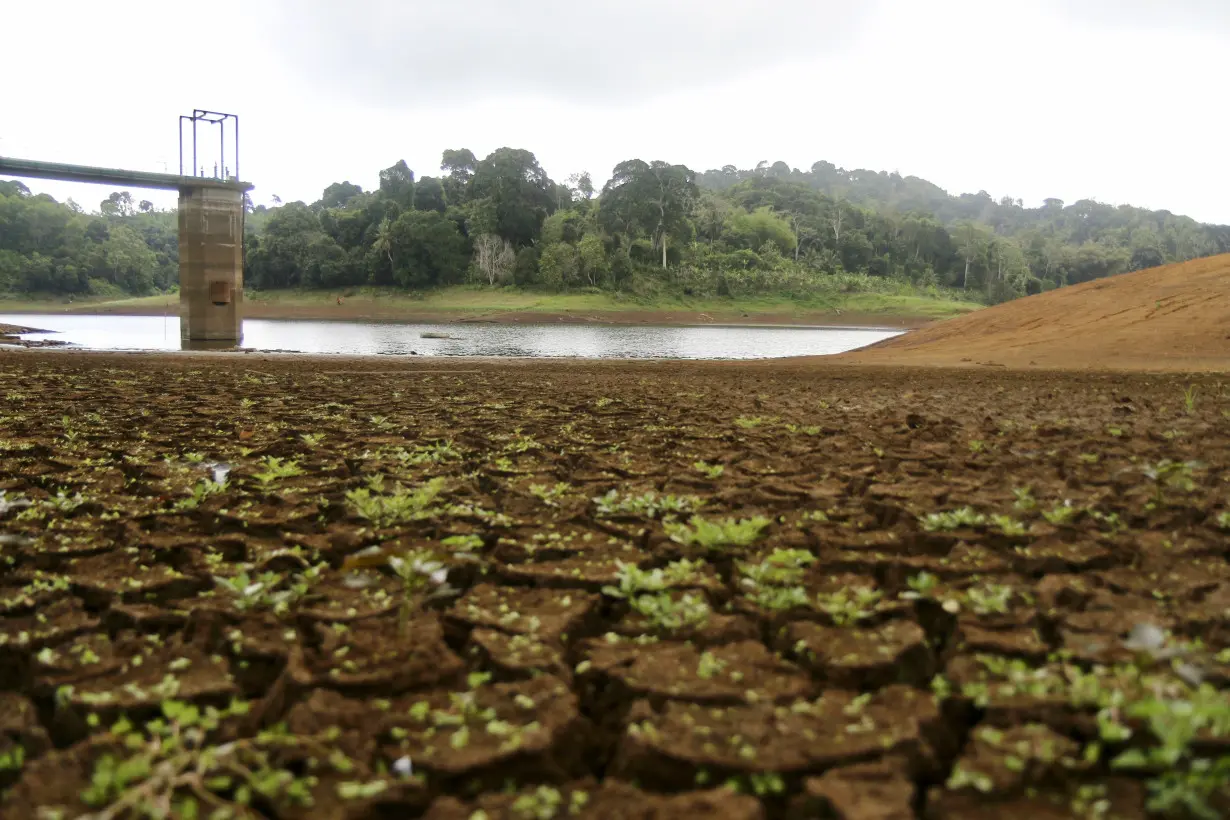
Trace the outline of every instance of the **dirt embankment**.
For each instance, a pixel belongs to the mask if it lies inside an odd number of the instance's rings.
[[[243,307],[244,317],[254,319],[372,321],[413,324],[480,323],[509,324],[589,324],[676,326],[784,326],[918,328],[934,321],[926,317],[860,313],[818,309],[789,312],[754,313],[739,311],[700,311],[681,309],[573,310],[555,312],[531,310],[494,310],[482,312],[424,308],[408,308],[404,305],[384,305],[374,300],[353,300],[340,303],[295,304],[246,301]],[[178,312],[178,302],[173,300],[164,305],[82,305],[66,309],[68,313],[110,315],[160,315]]]
[[[20,334],[39,333],[50,332],[45,330],[2,323],[0,323],[0,337],[9,337],[16,336]]]
[[[1000,366],[1012,368],[1048,368],[1193,371],[1222,370],[1230,368],[1230,254],[1226,254],[1103,279],[1026,298],[953,319],[829,360],[842,363],[938,366]]]

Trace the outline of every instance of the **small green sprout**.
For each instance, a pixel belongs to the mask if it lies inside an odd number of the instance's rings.
[[[1020,511],[1026,511],[1034,509],[1038,504],[1032,493],[1032,488],[1028,487],[1021,488],[1013,488],[1013,493],[1015,497],[1014,507]]]
[[[644,571],[635,565],[616,560],[618,586],[607,585],[602,588],[603,593],[616,598],[631,598],[642,594],[659,592],[697,578],[703,563],[683,560],[670,563],[665,569],[659,568]]]
[[[177,512],[189,511],[196,509],[207,498],[222,492],[229,486],[225,480],[219,482],[209,479],[202,479],[191,489],[191,495],[176,502],[171,509]]]
[[[1185,411],[1187,415],[1191,415],[1195,412],[1196,406],[1196,401],[1197,389],[1195,385],[1189,385],[1183,392]]]
[[[1070,501],[1066,501],[1062,504],[1058,505],[1049,510],[1044,510],[1042,513],[1043,518],[1049,523],[1056,526],[1062,526],[1069,523],[1081,512],[1080,508],[1072,506]]]
[[[929,598],[939,582],[938,577],[924,571],[908,579],[907,584],[911,591],[901,593],[899,597],[905,600],[917,600]]]
[[[698,497],[689,495],[677,496],[668,494],[660,495],[651,491],[634,496],[630,495],[623,495],[617,490],[612,489],[603,496],[592,499],[596,507],[598,516],[609,517],[624,515],[651,518],[655,518],[667,514],[681,514],[691,512],[703,506],[703,501]]]
[[[266,487],[275,480],[303,475],[304,471],[299,467],[298,462],[293,460],[287,461],[279,457],[268,456],[262,461],[264,468],[261,472],[252,475],[261,485]]]
[[[717,479],[724,473],[725,467],[720,464],[711,464],[702,460],[693,463],[692,468],[709,479]]]
[[[706,651],[701,654],[697,672],[698,677],[707,680],[712,678],[721,673],[727,665],[727,662],[721,660],[710,652]]]
[[[869,587],[856,587],[852,588],[843,588],[835,592],[817,595],[817,604],[819,609],[829,615],[835,626],[849,626],[869,618],[873,615],[882,595],[879,591]]]
[[[532,484],[529,488],[530,493],[543,502],[546,506],[556,507],[560,498],[564,496],[573,489],[571,485],[566,482],[559,482],[551,486],[544,484]]]
[[[686,592],[677,600],[667,592],[660,593],[640,595],[629,599],[630,608],[643,617],[656,629],[669,632],[674,632],[693,627],[701,626],[707,622],[712,610],[703,596]]]
[[[1159,507],[1165,503],[1165,490],[1172,490],[1185,493],[1193,492],[1196,486],[1194,478],[1194,471],[1204,465],[1196,461],[1176,462],[1169,459],[1163,459],[1154,465],[1144,468],[1143,473],[1155,483],[1155,493],[1153,504]]]
[[[1025,524],[1009,516],[1000,514],[993,514],[991,517],[991,523],[1005,535],[1012,537],[1016,537],[1025,535],[1027,531]]]
[[[698,516],[692,516],[686,524],[670,521],[664,521],[664,527],[670,539],[685,546],[696,545],[712,550],[734,547],[748,547],[757,541],[773,521],[763,516],[737,520],[730,518],[719,520],[708,520]]]
[[[952,511],[933,513],[928,514],[922,517],[921,522],[924,530],[931,532],[956,530],[965,527],[976,527],[986,525],[987,517],[969,507],[963,507]]]
[[[379,529],[432,517],[438,512],[433,506],[445,487],[445,479],[438,476],[412,490],[408,490],[398,483],[391,494],[373,495],[369,488],[356,488],[346,492],[346,499],[356,515],[369,521]]]

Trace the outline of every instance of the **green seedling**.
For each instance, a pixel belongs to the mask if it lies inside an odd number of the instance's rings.
[[[473,534],[466,534],[464,535],[456,535],[447,537],[441,540],[441,544],[445,547],[456,552],[472,552],[481,548],[484,544],[483,540],[480,536]]]
[[[669,632],[674,632],[687,628],[700,626],[706,623],[711,613],[711,609],[704,597],[698,594],[685,593],[676,600],[667,592],[641,595],[628,599],[631,610],[644,617],[656,629]]]
[[[558,789],[544,785],[536,788],[533,792],[516,797],[512,805],[512,814],[519,820],[552,820],[558,816],[561,810],[565,808],[565,799]],[[574,800],[570,802],[577,809],[569,809],[568,814],[576,814],[578,809],[584,806],[587,801],[587,797],[577,805],[576,796],[583,792],[574,792],[572,796]]]
[[[403,598],[400,610],[400,619],[403,630],[407,627],[412,614],[424,599],[423,592],[434,587],[433,591],[426,598],[431,599],[455,593],[447,583],[447,568],[427,550],[415,550],[403,555],[392,555],[387,557],[387,565],[402,582]]]
[[[1032,493],[1032,488],[1028,487],[1022,488],[1013,488],[1012,491],[1015,497],[1014,507],[1020,511],[1028,511],[1033,509],[1038,505]]]
[[[642,570],[634,564],[626,563],[616,560],[618,586],[607,585],[602,588],[603,593],[612,597],[629,599],[643,594],[660,592],[698,578],[702,563],[683,560],[670,563],[666,568],[657,568],[650,570]]]
[[[699,497],[689,495],[677,496],[668,494],[660,495],[652,491],[646,492],[635,496],[623,495],[617,490],[612,489],[603,496],[592,498],[599,516],[608,517],[625,515],[649,518],[655,518],[668,514],[682,514],[691,512],[703,506],[703,501]]]
[[[764,586],[791,586],[799,584],[803,579],[805,568],[816,561],[815,555],[805,550],[793,549],[776,549],[759,564],[738,563],[738,569],[742,576],[741,585],[756,588]]]
[[[1150,770],[1161,774],[1148,782],[1150,796],[1147,807],[1150,811],[1169,816],[1179,811],[1200,818],[1215,818],[1220,816],[1209,800],[1230,786],[1230,756],[1214,760],[1197,757],[1191,746],[1201,737],[1222,738],[1230,736],[1230,703],[1224,694],[1205,683],[1187,697],[1150,697],[1128,704],[1125,710],[1127,717],[1145,722],[1156,744],[1143,748],[1131,748],[1117,756],[1111,763],[1113,768]]]
[[[281,728],[266,729],[255,736],[223,741],[219,736],[223,721],[249,712],[247,703],[233,702],[223,710],[170,700],[162,702],[162,715],[138,728],[123,717],[109,729],[116,741],[115,750],[104,753],[94,761],[89,784],[79,797],[97,811],[96,818],[130,817],[139,820],[160,820],[167,817],[190,818],[235,818],[252,816],[249,806],[255,803],[301,812],[314,804],[312,791],[319,781],[314,772],[326,767],[340,773],[352,771],[355,764],[338,751],[326,735],[293,736]],[[281,750],[298,749],[309,759],[305,771],[297,771],[274,762]]]
[[[836,626],[849,626],[872,617],[881,598],[881,593],[877,590],[867,587],[842,588],[834,593],[817,595],[817,605],[820,610],[828,614]]]
[[[384,528],[432,517],[439,512],[434,506],[445,486],[445,479],[436,477],[410,491],[398,483],[391,493],[374,495],[369,488],[356,488],[346,492],[346,499],[354,514],[369,521],[377,528]]]
[[[1006,536],[1017,537],[1025,535],[1027,531],[1025,524],[1009,516],[1000,514],[993,514],[991,517],[991,523]]]
[[[1005,585],[987,584],[981,587],[970,587],[960,598],[972,611],[979,615],[998,614],[1006,614],[1009,610],[1009,605],[1014,593],[1013,587]]]
[[[969,507],[963,507],[952,511],[927,514],[920,519],[923,529],[929,532],[946,531],[983,526],[987,521],[986,516],[973,510]]]
[[[1055,526],[1062,526],[1071,523],[1076,516],[1081,512],[1080,508],[1072,506],[1069,501],[1065,501],[1062,505],[1057,505],[1049,510],[1044,510],[1042,513],[1043,518],[1049,523]]]
[[[439,463],[460,460],[462,456],[460,452],[455,449],[451,440],[442,440],[429,444],[417,445],[408,450],[397,448],[391,451],[391,455],[402,463],[412,466],[428,463]]]
[[[230,577],[214,575],[213,579],[218,590],[228,595],[234,608],[241,611],[267,608],[277,615],[287,615],[291,606],[304,597],[326,568],[327,564],[319,564],[287,579],[280,573],[266,572],[251,576],[246,570]]]
[[[1189,385],[1183,392],[1184,405],[1186,414],[1191,415],[1195,412],[1196,404],[1197,389],[1195,385]]]
[[[762,417],[741,417],[735,418],[734,422],[737,426],[743,429],[753,429],[761,426],[769,420]]]
[[[1194,478],[1194,471],[1204,465],[1196,461],[1176,462],[1169,459],[1163,459],[1155,465],[1144,468],[1143,473],[1154,482],[1155,495],[1152,504],[1156,506],[1163,506],[1166,502],[1166,491],[1171,490],[1186,493],[1194,492],[1196,486]]]
[[[559,482],[553,485],[539,484],[532,484],[529,488],[529,492],[548,506],[557,508],[559,499],[566,495],[573,489],[571,485],[566,482]]]
[[[692,468],[709,479],[717,479],[724,473],[725,467],[720,464],[711,464],[701,460],[693,463]]]
[[[264,459],[262,463],[264,469],[260,472],[252,474],[254,478],[265,488],[275,480],[303,475],[304,471],[299,466],[296,460],[287,461],[281,458],[269,456]]]
[[[325,437],[323,433],[306,433],[300,435],[301,440],[310,447],[314,448],[318,446]]]
[[[786,784],[782,775],[774,772],[763,772],[761,773],[752,773],[745,776],[728,778],[724,784],[725,788],[740,794],[752,794],[758,797],[766,797],[784,794],[786,790]]]
[[[203,479],[192,488],[191,495],[176,502],[172,509],[177,512],[189,511],[198,508],[202,502],[209,497],[225,490],[228,485],[226,480],[219,482],[208,479]]]
[[[910,590],[902,593],[898,596],[905,600],[918,600],[931,598],[933,593],[939,582],[938,577],[924,571],[908,579],[907,584]]]
[[[708,651],[704,651],[701,655],[698,666],[697,673],[698,677],[706,680],[711,679],[721,673],[727,665],[727,662],[721,660]]]
[[[750,546],[757,541],[772,522],[769,518],[762,516],[737,520],[730,518],[719,520],[707,520],[699,516],[692,516],[686,524],[668,520],[664,522],[664,527],[670,539],[685,546],[698,545],[709,550],[717,550],[735,547],[744,548]]]
[[[17,744],[5,751],[0,753],[0,772],[11,771],[18,771],[24,766],[25,756],[25,750],[23,746]]]

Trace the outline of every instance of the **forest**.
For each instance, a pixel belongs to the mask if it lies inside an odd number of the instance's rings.
[[[555,182],[527,149],[500,148],[481,160],[467,148],[443,151],[439,175],[418,177],[402,160],[381,171],[375,191],[343,180],[327,187],[317,201],[248,205],[245,224],[245,285],[255,289],[344,289],[367,285],[418,290],[461,283],[559,290],[600,289],[640,294],[672,293],[702,297],[773,295],[804,299],[823,291],[875,290],[889,286],[992,303],[1105,276],[1230,251],[1230,226],[1208,225],[1164,211],[1049,199],[1035,209],[1009,197],[995,200],[985,192],[955,196],[918,177],[843,168],[819,161],[805,171],[777,162],[743,170],[730,166],[698,173],[683,165],[633,159],[618,164],[600,190],[585,171]],[[123,191],[110,194],[96,213],[31,192],[20,181],[0,182],[0,293],[114,296],[146,294],[176,288],[178,275],[177,217]]]

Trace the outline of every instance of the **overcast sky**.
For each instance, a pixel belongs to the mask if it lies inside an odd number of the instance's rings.
[[[346,179],[372,189],[379,170],[403,158],[419,176],[436,174],[443,149],[468,147],[480,157],[503,145],[531,150],[555,180],[586,169],[600,185],[617,162],[634,157],[685,164],[696,170],[779,160],[806,170],[816,160],[923,177],[950,191],[1020,197],[1033,207],[1049,196],[1169,209],[1205,221],[1230,223],[1224,43],[1230,42],[1230,3],[1225,0],[526,0],[215,0],[200,5],[151,0],[9,2],[4,11],[6,77],[0,105],[0,155],[159,171],[178,169],[177,117],[197,107],[239,114],[241,177],[256,184],[254,201],[316,199],[327,184]],[[94,208],[110,188],[28,180],[29,187]],[[132,192],[170,207],[175,195]]]

